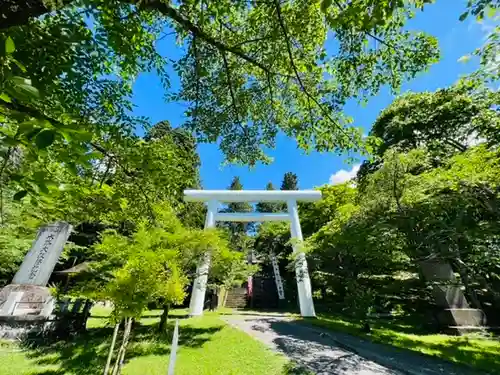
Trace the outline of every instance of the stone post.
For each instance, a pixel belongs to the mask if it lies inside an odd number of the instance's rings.
[[[462,290],[461,282],[457,279],[451,266],[448,262],[435,259],[430,259],[419,262],[424,279],[432,284],[433,295],[436,305],[439,309],[437,317],[440,328],[450,333],[457,333],[459,334],[480,329],[486,324],[486,317],[483,311],[479,309],[470,308],[467,300]]]

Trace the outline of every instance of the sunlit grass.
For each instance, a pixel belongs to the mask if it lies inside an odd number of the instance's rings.
[[[207,313],[201,318],[188,318],[186,310],[173,310],[168,323],[168,333],[158,334],[157,327],[161,310],[149,310],[134,331],[122,374],[129,375],[142,374],[147,375],[166,374],[169,360],[170,346],[175,319],[179,317],[180,327],[180,338],[175,375],[206,375],[210,374],[219,375],[261,375],[290,373],[286,358],[271,351],[261,343],[242,332],[226,324],[219,318],[218,313]],[[14,343],[1,342],[0,347],[0,375],[60,375],[64,374],[85,375],[102,374],[104,364],[112,332],[108,317],[111,309],[98,306],[92,310],[93,317],[88,320],[88,332],[81,334],[70,340],[40,344],[27,348]]]

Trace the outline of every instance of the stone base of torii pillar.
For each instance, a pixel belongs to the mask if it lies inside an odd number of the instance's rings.
[[[185,190],[185,200],[189,202],[209,202],[205,224],[206,229],[215,227],[216,221],[251,222],[274,221],[290,221],[291,236],[294,241],[293,247],[296,257],[295,266],[300,312],[303,317],[316,317],[312,295],[311,284],[305,255],[300,246],[303,239],[297,207],[297,201],[316,201],[321,199],[321,191],[256,191],[242,190],[238,191],[222,190]],[[203,310],[210,263],[210,254],[206,253],[198,266],[193,286],[190,303],[190,316],[198,316],[203,314]],[[218,213],[219,202],[287,202],[287,212],[281,213]]]

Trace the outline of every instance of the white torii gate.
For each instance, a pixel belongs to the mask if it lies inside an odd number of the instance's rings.
[[[297,246],[303,239],[297,208],[297,201],[316,201],[321,199],[321,191],[279,191],[257,190],[252,191],[246,190],[184,190],[186,202],[208,202],[208,209],[204,228],[214,228],[217,221],[248,222],[277,221],[291,221],[291,236],[295,241],[293,248],[297,252],[296,273],[300,311],[303,317],[316,317],[313,303],[311,285],[305,255]],[[281,213],[224,213],[218,212],[219,202],[287,202],[287,212]],[[202,316],[211,255],[207,253],[198,266],[190,300],[190,316]]]

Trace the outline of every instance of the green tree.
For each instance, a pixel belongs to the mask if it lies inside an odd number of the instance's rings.
[[[70,293],[87,296],[93,299],[112,301],[114,309],[112,316],[116,323],[125,318],[126,324],[124,338],[116,359],[115,369],[119,371],[124,358],[132,328],[131,323],[133,318],[139,318],[150,302],[161,300],[164,305],[164,313],[162,317],[160,329],[164,330],[170,305],[182,303],[185,297],[189,279],[194,276],[197,263],[209,250],[214,262],[219,270],[218,275],[223,283],[225,277],[231,277],[234,281],[235,273],[226,269],[244,268],[244,260],[240,255],[234,254],[229,249],[227,240],[215,230],[188,229],[183,226],[167,204],[155,206],[157,220],[154,226],[142,222],[130,236],[125,236],[115,231],[104,232],[100,242],[94,246],[90,265],[90,272],[88,278],[75,285]]]
[[[298,178],[296,174],[291,172],[286,172],[284,175],[280,189],[281,190],[297,190],[299,189],[298,182]]]
[[[402,250],[413,260],[431,257],[450,263],[455,271],[459,273],[469,298],[477,308],[480,305],[474,289],[480,287],[488,292],[495,300],[498,307],[499,295],[494,291],[497,281],[498,237],[490,230],[498,224],[498,193],[499,175],[495,166],[498,162],[498,151],[483,144],[451,157],[441,166],[433,168],[426,160],[432,160],[431,155],[424,149],[415,149],[406,154],[399,154],[393,151],[388,151],[380,168],[368,177],[369,182],[363,195],[364,206],[371,211],[384,213],[378,217],[378,222],[397,236],[402,244]],[[494,268],[489,267],[486,259],[494,260]]]
[[[251,212],[253,209],[251,205],[247,202],[232,202],[227,205],[227,212]],[[230,190],[236,191],[240,190],[243,190],[243,186],[238,176],[234,176],[228,188]]]
[[[358,204],[358,191],[348,183],[333,186],[329,185],[321,188],[323,199],[315,204],[302,218],[302,224],[305,234],[310,236],[306,241],[306,247],[310,252],[308,258],[311,270],[313,285],[320,290],[323,299],[331,297],[338,302],[347,303],[350,292],[359,281],[360,277],[366,277],[382,274],[390,274],[396,270],[401,269],[407,258],[401,251],[401,246],[398,242],[398,238],[394,236],[384,223],[384,211],[377,209],[366,209]]]
[[[339,208],[347,204],[354,203],[356,200],[358,194],[356,189],[349,183],[343,183],[345,184],[331,185],[324,185],[318,188],[322,194],[322,199],[312,204],[304,204],[300,209],[300,218],[302,230],[304,237],[308,237],[320,229],[324,225],[335,218],[338,213]]]
[[[261,262],[261,268],[258,275],[265,277],[274,278],[274,271],[271,262],[271,256],[274,256],[277,260],[285,291],[286,299],[290,306],[294,306],[297,298],[296,279],[295,271],[293,261],[293,249],[290,242],[290,232],[289,223],[279,222],[268,222],[260,224],[255,237],[254,246],[254,252],[256,256]]]
[[[269,213],[273,213],[280,212],[283,206],[279,203],[267,202],[258,202],[256,205],[256,211],[258,212]],[[266,186],[266,190],[271,191],[272,191],[276,190],[273,185],[270,181]]]
[[[498,110],[493,106],[499,101],[499,95],[497,91],[482,87],[472,86],[466,82],[460,82],[453,86],[433,92],[419,93],[409,93],[395,100],[387,109],[383,110],[372,127],[371,134],[383,140],[377,151],[378,155],[382,155],[388,148],[395,147],[402,151],[406,151],[423,146],[442,155],[465,151],[474,140],[485,136],[485,130],[498,128],[499,124]]]
[[[157,140],[161,139],[163,136],[168,135],[172,135],[173,133],[173,129],[169,121],[168,120],[164,120],[157,123],[150,128],[147,132],[144,137],[145,141]],[[178,133],[181,134],[183,133]]]
[[[493,26],[482,45],[474,50],[471,55],[463,56],[460,60],[465,61],[469,60],[472,55],[479,57],[480,67],[467,78],[473,81],[488,82],[495,85],[500,78],[500,67],[497,57],[500,50],[500,26],[495,24],[498,17],[500,7],[500,3],[495,0],[472,0],[467,3],[468,9],[459,17],[462,22],[472,15],[478,23],[492,21]]]
[[[375,122],[370,134],[380,139],[375,149],[376,158],[363,163],[358,174],[358,181],[363,189],[365,176],[375,171],[380,167],[384,153],[390,149],[396,149],[403,153],[419,147],[425,147],[432,155],[431,163],[436,166],[440,165],[453,155],[464,151],[478,143],[485,142],[492,146],[499,144],[498,131],[500,117],[496,105],[499,101],[499,94],[497,90],[493,90],[476,81],[467,80],[461,80],[451,87],[438,90],[434,92],[414,93],[408,93],[396,99],[390,106],[383,110]]]
[[[324,150],[359,148],[362,139],[361,132],[350,127],[351,120],[342,115],[342,106],[352,97],[364,98],[376,94],[386,83],[397,90],[401,83],[436,61],[438,56],[436,40],[424,34],[403,29],[406,20],[428,0],[378,3],[369,17],[352,17],[368,8],[369,0],[359,0],[347,3],[290,1],[284,4],[277,1],[250,3],[239,0],[199,2],[183,1],[174,4],[168,1],[84,0],[50,2],[40,1],[2,2],[1,11],[3,17],[0,25],[5,53],[1,62],[2,70],[1,105],[11,128],[9,141],[31,147],[39,155],[34,139],[47,148],[66,141],[66,153],[61,152],[60,161],[68,161],[69,151],[77,162],[92,148],[107,152],[107,143],[124,134],[130,133],[145,120],[130,116],[132,84],[140,72],[156,71],[167,89],[170,77],[165,73],[169,58],[160,56],[155,45],[166,33],[173,31],[184,46],[185,55],[173,64],[181,79],[182,89],[172,97],[188,102],[186,126],[194,132],[199,140],[213,142],[221,138],[220,146],[229,161],[253,164],[259,160],[269,160],[262,149],[273,145],[279,130],[298,140],[300,148]],[[325,44],[327,35],[335,35],[339,48],[327,51]],[[34,137],[22,124],[28,121],[35,121],[33,129],[42,135]],[[37,87],[44,94],[27,99],[23,92],[35,92]]]
[[[145,220],[154,222],[156,218],[154,207],[168,201],[184,224],[191,227],[202,228],[204,209],[202,205],[192,204],[187,206],[183,200],[183,189],[199,187],[199,158],[192,138],[180,131],[172,131],[157,139],[146,142],[137,137],[126,137],[111,147],[112,152],[104,159],[92,162],[88,169],[78,169],[76,174],[60,164],[57,153],[53,148],[48,149],[34,162],[16,148],[17,158],[12,157],[3,170],[5,175],[23,175],[25,183],[38,192],[22,198],[21,202],[11,201],[18,187],[16,182],[5,178],[1,187],[1,211],[4,223],[0,228],[1,241],[5,243],[2,264],[4,271],[0,277],[9,282],[35,237],[37,226],[52,221],[64,220],[73,224],[75,231],[72,238],[81,247],[68,249],[68,259],[61,259],[61,267],[71,267],[73,263],[85,261],[89,256],[88,247],[99,241],[99,232],[112,228],[124,235],[131,234],[139,223]],[[63,185],[55,182],[64,181]]]
[[[42,223],[42,219],[32,212],[32,207],[27,203],[10,201],[3,207],[2,216],[2,223],[0,227],[0,285],[9,284],[35,239],[38,227]]]
[[[253,230],[253,223],[249,223],[227,222],[227,223],[220,224],[229,231],[231,239],[232,244],[243,251],[246,240],[247,232]],[[238,212],[247,213],[253,211],[253,207],[250,203],[246,202],[232,202],[227,205],[227,207],[221,210],[224,212]],[[243,186],[238,176],[234,176],[228,188],[230,190],[243,190]]]

